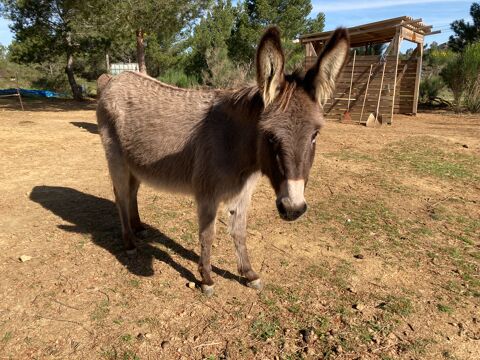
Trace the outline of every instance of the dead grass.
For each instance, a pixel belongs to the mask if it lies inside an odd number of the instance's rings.
[[[283,223],[276,214],[272,189],[263,180],[254,196],[249,222],[249,246],[252,259],[267,285],[261,294],[245,287],[236,273],[235,254],[224,224],[219,220],[213,256],[217,294],[209,300],[185,285],[197,279],[197,228],[194,202],[187,197],[162,193],[143,186],[139,200],[142,218],[150,227],[150,236],[140,244],[140,255],[134,260],[123,254],[116,211],[91,104],[28,102],[26,112],[18,112],[13,102],[1,102],[0,109],[1,172],[0,243],[3,249],[1,259],[0,358],[199,359],[329,359],[472,359],[479,355],[480,240],[480,117],[445,114],[420,114],[417,118],[399,117],[393,126],[374,130],[328,122],[319,142],[318,154],[306,194],[311,210],[296,223]],[[33,257],[24,264],[17,259],[23,254]]]

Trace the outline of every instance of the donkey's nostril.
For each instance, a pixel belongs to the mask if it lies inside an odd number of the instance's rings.
[[[293,221],[297,219],[304,214],[307,210],[307,204],[305,203],[299,206],[291,206],[289,199],[282,199],[279,201],[277,201],[277,208],[280,215],[283,220],[289,221]]]
[[[284,201],[277,201],[276,203],[277,209],[282,218],[286,217],[287,215],[287,211],[285,206],[283,202]]]

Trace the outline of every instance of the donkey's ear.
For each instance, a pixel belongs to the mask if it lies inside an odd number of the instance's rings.
[[[336,81],[343,67],[347,60],[350,46],[349,37],[347,30],[343,28],[338,28],[331,37],[314,66],[307,71],[305,78],[305,83],[309,89],[311,89],[316,100],[323,106],[330,97],[334,91]]]
[[[260,41],[256,56],[257,83],[261,91],[265,106],[266,107],[273,102],[278,95],[285,81],[284,72],[284,54],[282,49],[279,29],[276,27],[270,27],[265,32]]]

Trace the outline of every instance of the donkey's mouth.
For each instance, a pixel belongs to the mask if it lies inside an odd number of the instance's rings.
[[[284,202],[280,200],[276,202],[277,209],[280,216],[282,220],[289,221],[294,221],[301,217],[307,210],[307,204],[305,203],[298,207],[293,207],[295,208],[285,206]]]

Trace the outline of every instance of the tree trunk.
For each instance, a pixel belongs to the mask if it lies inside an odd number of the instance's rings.
[[[74,100],[83,100],[82,92],[80,86],[76,82],[74,75],[73,68],[73,51],[71,34],[69,31],[66,36],[67,52],[67,64],[65,70],[72,92]]]
[[[80,87],[76,82],[74,75],[73,68],[73,54],[69,53],[67,53],[67,64],[65,69],[72,92],[74,100],[83,100],[82,92]]]
[[[142,73],[147,74],[145,62],[145,55],[144,38],[144,34],[145,36],[143,29],[138,29],[136,32],[137,53],[137,60],[139,68],[139,71]]]

